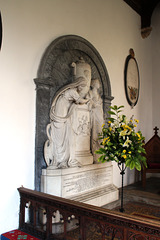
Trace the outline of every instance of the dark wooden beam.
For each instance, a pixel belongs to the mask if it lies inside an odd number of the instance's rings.
[[[151,24],[151,19],[153,12],[157,5],[160,0],[124,0],[129,6],[141,16],[141,34],[143,38],[146,38],[150,33],[152,29]]]

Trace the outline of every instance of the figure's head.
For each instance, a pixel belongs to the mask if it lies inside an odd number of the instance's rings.
[[[93,79],[91,82],[91,87],[94,88],[99,89],[100,87],[100,83],[99,79]]]
[[[85,97],[89,90],[88,83],[87,85],[87,81],[84,77],[80,77],[75,81],[77,89],[77,90],[79,94],[81,97]]]
[[[86,88],[86,84],[82,84],[78,86],[77,89],[77,90],[79,93],[83,91],[84,88]]]

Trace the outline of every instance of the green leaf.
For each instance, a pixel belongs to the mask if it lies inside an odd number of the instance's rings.
[[[130,169],[133,170],[135,166],[135,162],[133,161],[132,160],[129,166]]]
[[[112,111],[108,111],[108,114],[115,115],[116,115],[116,113]]]
[[[105,154],[106,152],[107,151],[103,148],[100,148],[101,152]]]
[[[109,141],[107,144],[108,146],[112,146],[113,144]]]
[[[113,123],[115,119],[110,117],[108,118],[107,119]]]
[[[114,106],[110,106],[110,109],[117,110],[117,106],[115,104]]]
[[[122,111],[122,110],[118,110],[117,113],[123,112]]]
[[[118,109],[117,105],[115,105],[113,106],[116,111]]]
[[[122,105],[118,107],[118,109],[123,108],[125,107]]]
[[[106,160],[105,159],[105,155],[103,155],[97,159],[99,160],[97,161],[101,162],[105,162]]]
[[[140,162],[135,162],[135,168],[139,171],[141,171],[141,166]]]
[[[129,158],[128,161],[127,159],[125,163],[126,167],[129,167],[131,162],[131,160]]]
[[[143,169],[145,165],[146,169],[148,167],[147,164],[146,159],[143,155],[141,158],[142,165]]]
[[[145,154],[146,154],[146,152],[144,148],[142,146],[141,152]]]
[[[101,154],[105,153],[105,152],[104,148],[101,148],[95,151],[96,154]]]

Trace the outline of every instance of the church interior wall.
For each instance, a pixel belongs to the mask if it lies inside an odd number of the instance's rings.
[[[110,80],[113,99],[112,104],[121,105],[125,105],[125,113],[129,118],[132,114],[140,121],[139,126],[147,140],[152,136],[154,124],[158,126],[160,114],[157,110],[159,94],[157,84],[159,87],[159,68],[157,62],[160,58],[156,54],[159,50],[158,41],[156,41],[156,36],[152,37],[152,33],[147,39],[142,39],[140,32],[140,16],[129,7],[124,1],[120,0],[113,1],[111,0],[67,0],[56,0],[52,1],[48,0],[36,0],[32,1],[18,0],[13,1],[5,0],[1,0],[1,10],[3,29],[3,36],[2,45],[0,53],[0,64],[1,86],[0,90],[1,100],[1,116],[0,120],[1,132],[1,168],[0,181],[1,185],[0,224],[0,233],[17,228],[19,215],[19,196],[16,188],[22,186],[29,188],[34,189],[34,166],[35,128],[36,96],[35,85],[33,79],[37,77],[37,72],[41,58],[47,46],[56,38],[63,35],[73,34],[83,37],[95,47],[101,56],[106,66]],[[138,103],[133,109],[129,106],[125,95],[124,82],[124,68],[125,60],[129,53],[130,48],[134,49],[136,59],[138,63],[140,74],[140,90]],[[113,173],[113,182],[117,187],[121,186],[121,177],[116,164],[114,164]],[[124,185],[134,182],[136,172],[127,170]],[[152,48],[154,48],[155,66],[152,72]],[[153,40],[156,42],[155,48],[151,45]],[[154,73],[156,71],[156,77],[152,77]]]

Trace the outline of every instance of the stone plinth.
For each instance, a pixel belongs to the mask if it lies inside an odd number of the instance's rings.
[[[42,170],[41,183],[41,190],[42,192],[78,201],[98,206],[102,206],[118,199],[118,189],[113,185],[112,172],[112,165],[109,161],[109,163],[87,165],[80,168],[55,169],[51,167]]]

